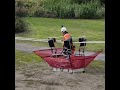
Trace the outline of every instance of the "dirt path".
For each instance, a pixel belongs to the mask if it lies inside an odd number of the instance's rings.
[[[92,71],[85,73],[75,73],[71,74],[67,72],[55,72],[51,71],[51,67],[50,67],[46,64],[48,63],[42,62],[41,63],[27,64],[21,67],[18,68],[20,69],[16,69],[15,76],[16,76],[15,79],[16,89],[14,90],[105,90],[105,84],[104,73],[90,72]]]
[[[17,43],[15,45],[15,49],[24,51],[30,53],[31,53],[35,50],[37,50],[49,48],[50,47],[43,47],[35,46],[27,44],[23,44]],[[102,53],[98,55],[95,59],[96,60],[100,60],[105,61],[105,54]],[[94,53],[95,52],[91,52],[85,51],[85,55],[90,55]]]

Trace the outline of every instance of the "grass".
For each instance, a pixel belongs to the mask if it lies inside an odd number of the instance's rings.
[[[26,18],[21,18],[24,20],[29,23],[30,32],[26,33],[22,33],[16,34],[16,36],[25,37],[37,38],[41,39],[42,38],[55,37],[62,36],[61,32],[60,31],[61,25],[63,25],[67,28],[69,33],[74,37],[81,37],[83,35],[82,32],[84,32],[86,36],[88,41],[91,40],[100,40],[104,41],[105,39],[105,24],[104,19],[96,20],[79,19],[60,19],[46,18],[30,17],[24,17]],[[76,39],[78,42],[78,38]]]
[[[90,65],[91,68],[96,68],[101,69],[105,68],[105,62],[103,61],[93,61]]]
[[[97,60],[93,61],[87,66],[86,71],[86,72],[90,73],[94,73],[98,74],[101,73],[105,73],[105,62],[103,61],[99,61],[101,60],[97,61],[99,60],[95,61]]]
[[[38,56],[33,53],[27,53],[22,51],[16,50],[15,51],[15,61],[16,65],[20,65],[26,63],[34,62],[38,62],[39,63],[42,59]]]

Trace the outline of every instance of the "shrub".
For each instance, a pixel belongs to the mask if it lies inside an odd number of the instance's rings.
[[[15,17],[15,33],[18,33],[27,31],[28,29],[27,23],[20,18],[19,17]]]
[[[16,16],[22,17],[29,16],[34,16],[34,12],[39,8],[37,7],[42,7],[43,3],[43,1],[41,0],[37,1],[31,0],[33,1],[29,0],[16,0],[15,5],[15,12]]]
[[[28,16],[28,9],[25,5],[24,1],[22,0],[17,0],[15,3],[15,15],[20,17],[27,16]]]
[[[102,17],[104,13],[103,11],[102,13],[102,9],[100,13],[99,10],[102,8],[99,1],[95,1],[93,2],[89,2],[85,4],[81,4],[80,9],[77,9],[81,11],[79,11],[80,13],[80,18],[89,19],[90,19],[93,18],[91,19]]]
[[[15,4],[15,9],[16,13],[15,11],[16,16],[24,17],[27,16],[43,17],[62,18],[76,18],[87,19],[100,18],[104,17],[105,12],[104,3],[105,0],[17,0]]]
[[[105,8],[103,7],[99,8],[98,8],[96,12],[96,14],[97,18],[101,18],[105,17]]]

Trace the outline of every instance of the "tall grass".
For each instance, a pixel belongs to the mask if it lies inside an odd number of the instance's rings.
[[[100,0],[83,0],[85,1],[79,0],[34,0],[36,1],[32,0],[24,0],[26,1],[21,0],[17,0],[16,3],[16,14],[20,16],[31,16],[44,17],[61,18],[83,18],[81,19],[88,18],[86,19],[91,18],[89,19],[98,18],[103,18],[104,16],[105,11],[105,7],[101,4]]]
[[[77,4],[79,3],[72,3],[71,0],[58,0],[60,1],[56,0],[57,1],[53,0],[49,0],[49,1],[44,2],[44,8],[48,9],[49,11],[53,11],[57,13],[57,17],[62,18],[88,18],[86,19],[91,18],[99,18],[104,17],[104,8],[98,0],[97,1],[93,1],[85,3]]]

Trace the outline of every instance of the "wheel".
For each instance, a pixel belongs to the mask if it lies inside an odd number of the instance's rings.
[[[84,73],[85,73],[85,71],[81,71]]]

